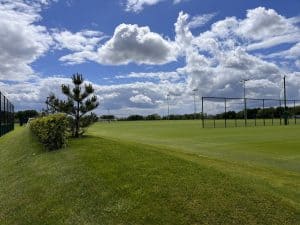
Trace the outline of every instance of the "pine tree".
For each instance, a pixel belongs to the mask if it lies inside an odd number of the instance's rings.
[[[65,113],[71,116],[71,125],[72,135],[77,138],[84,132],[81,128],[87,125],[86,121],[90,121],[85,119],[87,113],[97,108],[99,104],[95,95],[91,95],[95,92],[91,84],[84,84],[84,80],[82,75],[77,73],[72,76],[72,81],[75,86],[71,89],[69,85],[61,85],[62,93],[67,96],[67,100],[59,100],[53,93],[47,98],[46,103],[49,108],[49,111],[54,112],[60,112]],[[85,122],[81,123],[81,121],[85,121]]]

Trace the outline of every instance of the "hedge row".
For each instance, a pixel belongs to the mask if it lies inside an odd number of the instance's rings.
[[[34,134],[38,137],[39,141],[44,145],[46,149],[51,150],[49,151],[59,149],[66,146],[68,134],[67,135],[68,123],[67,117],[63,114],[53,114],[55,115],[51,115],[35,119],[30,122],[30,128]]]

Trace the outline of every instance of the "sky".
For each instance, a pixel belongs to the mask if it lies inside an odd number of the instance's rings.
[[[122,116],[133,114],[147,114],[158,113],[164,116],[167,112],[167,95],[171,96],[169,101],[171,113],[192,113],[194,109],[194,94],[199,112],[201,96],[243,97],[243,87],[239,80],[250,79],[246,83],[246,93],[248,98],[282,98],[282,77],[287,76],[287,93],[289,99],[300,99],[300,0],[267,0],[110,0],[0,0],[0,91],[6,95],[15,106],[16,110],[33,109],[40,110],[45,107],[45,99],[51,92],[62,98],[60,84],[71,84],[70,76],[75,73],[82,73],[86,82],[93,84],[100,105],[95,113]]]

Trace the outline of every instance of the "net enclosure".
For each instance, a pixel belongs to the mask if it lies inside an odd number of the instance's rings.
[[[0,91],[0,137],[14,129],[14,106]]]
[[[300,100],[285,100],[279,99],[257,98],[239,98],[217,97],[202,97],[201,101],[202,107],[202,127],[230,127],[253,126],[263,126],[286,125],[300,124]]]

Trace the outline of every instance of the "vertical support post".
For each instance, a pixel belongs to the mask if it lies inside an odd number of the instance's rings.
[[[263,123],[265,127],[265,109],[264,111],[265,107],[265,99],[263,99]]]
[[[245,127],[247,127],[247,100],[245,96],[245,88],[244,90],[244,111],[245,123]]]
[[[217,118],[213,117],[214,127],[215,129],[216,127],[216,123],[215,119]]]
[[[15,127],[15,114],[14,105],[12,105],[13,121],[13,131]]]
[[[193,90],[194,104],[194,121],[196,118],[196,111],[197,113],[196,104],[196,93],[197,89],[195,89]]]
[[[168,121],[170,118],[170,113],[169,104],[169,100],[170,94],[168,92],[167,96],[168,110]]]
[[[205,125],[204,124],[204,97],[202,97],[202,99],[200,100],[202,100],[201,104],[202,106],[202,110],[201,115],[202,113],[201,117],[202,121],[202,127],[203,129]]]
[[[14,122],[14,117],[13,110],[13,106],[14,105],[10,104],[10,108],[11,122],[11,130],[15,129],[14,128],[13,126]]]
[[[3,101],[4,105],[3,110],[3,117],[4,115],[3,120],[3,122],[4,126],[3,124],[4,132],[4,133],[8,132],[6,130],[6,122],[7,124],[6,115],[6,100],[5,95],[3,100],[5,101]]]
[[[296,118],[297,120],[296,115],[296,100],[294,100],[294,118],[295,122],[294,120],[295,124],[297,124]]]
[[[280,108],[280,112],[279,110],[280,114],[279,117],[280,115],[280,125],[282,125],[282,120],[281,116],[282,118],[281,111],[281,107],[282,109],[281,104],[281,100],[279,100]]]
[[[2,109],[2,94],[0,91],[0,137],[1,137],[3,133],[2,128],[2,120],[3,116]]]
[[[224,104],[225,108],[225,113],[224,117],[225,121],[225,128],[227,128],[227,107],[226,98],[224,98],[224,102],[225,106]]]
[[[257,114],[255,114],[255,128],[257,125]]]
[[[287,106],[287,102],[286,87],[286,76],[284,76],[283,80],[284,78],[284,124],[285,126],[288,125],[288,117]]]

